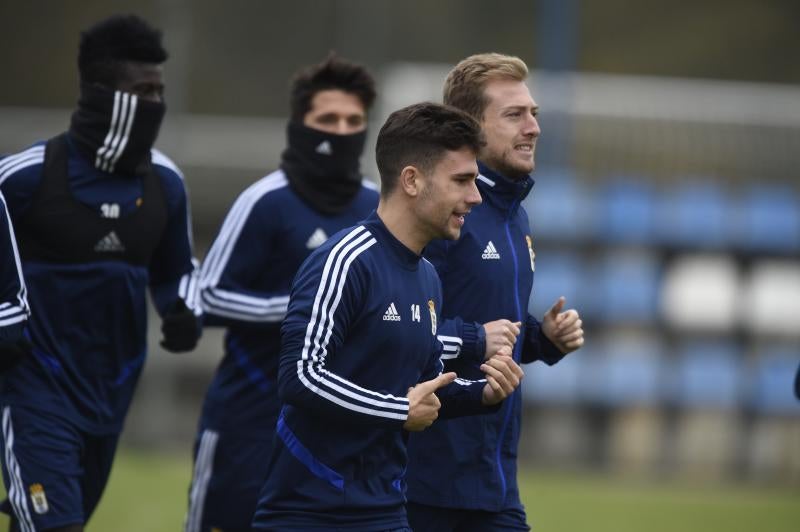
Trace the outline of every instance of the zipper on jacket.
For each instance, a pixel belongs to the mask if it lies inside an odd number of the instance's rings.
[[[516,321],[522,322],[521,315],[522,317],[519,292],[519,270],[518,257],[515,249],[510,227],[511,219],[520,200],[515,200],[510,209],[505,222],[506,235],[512,255],[514,268],[514,291],[517,314]],[[505,474],[502,467],[501,454],[503,443],[513,409],[513,403],[512,398],[519,390],[515,390],[512,395],[506,398],[505,413],[503,423],[498,440],[496,452],[496,463],[501,481],[502,491],[502,499],[501,503],[505,501],[507,489]],[[518,363],[520,359],[519,352],[522,342],[517,341],[512,352],[513,359]]]

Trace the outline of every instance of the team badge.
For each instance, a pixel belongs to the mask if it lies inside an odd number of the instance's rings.
[[[527,235],[526,236],[526,240],[529,252],[530,258],[530,262],[532,271],[535,272],[535,253],[533,247],[533,242],[531,236]]]
[[[430,314],[431,320],[431,325],[432,333],[435,337],[437,330],[437,319],[436,315],[435,304],[431,298],[428,302],[428,306]]]
[[[48,512],[49,508],[45,492],[43,487],[40,483],[30,484],[29,491],[35,513],[42,514]]]

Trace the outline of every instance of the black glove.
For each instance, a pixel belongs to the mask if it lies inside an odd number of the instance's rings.
[[[179,298],[163,318],[161,330],[163,335],[160,345],[165,349],[174,353],[190,351],[195,348],[201,335],[201,325],[197,317],[185,304],[183,300]]]
[[[0,340],[0,374],[4,373],[16,366],[21,360],[32,353],[32,344],[24,337],[20,337],[14,341],[6,340]]]

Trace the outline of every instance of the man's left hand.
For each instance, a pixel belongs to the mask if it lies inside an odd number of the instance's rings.
[[[494,405],[502,401],[512,393],[519,385],[524,375],[522,368],[515,362],[511,356],[499,355],[495,355],[483,363],[480,368],[485,374],[487,380],[487,384],[483,389],[483,396],[482,400],[483,404],[489,406]]]
[[[187,307],[182,299],[178,299],[163,318],[161,330],[163,335],[163,338],[160,344],[164,349],[176,353],[190,351],[195,348],[201,334],[201,325],[197,316]]]
[[[575,309],[570,309],[562,312],[566,299],[562,296],[545,314],[542,323],[542,332],[564,355],[580,348],[584,343],[584,333],[582,327],[582,321],[578,313]]]

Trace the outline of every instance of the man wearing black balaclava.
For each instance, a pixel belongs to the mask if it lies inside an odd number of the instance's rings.
[[[162,320],[163,348],[176,352],[192,350],[199,337],[201,308],[195,297],[196,276],[188,220],[188,201],[180,170],[163,154],[153,148],[164,113],[162,64],[168,56],[161,43],[161,33],[136,16],[112,16],[82,32],[79,51],[80,97],[67,132],[0,160],[0,185],[14,224],[32,315],[23,334],[33,349],[4,373],[0,390],[0,404],[5,451],[2,455],[4,479],[8,496],[2,510],[12,514],[14,530],[80,531],[89,520],[106,485],[120,432],[146,355],[146,292],[149,287]]]
[[[378,205],[377,187],[362,177],[358,163],[366,140],[367,112],[375,98],[374,80],[365,68],[331,54],[327,59],[300,72],[291,84],[291,115],[287,128],[287,146],[282,156],[280,169],[259,180],[242,193],[231,208],[202,266],[200,289],[206,325],[226,326],[225,353],[206,396],[195,445],[195,464],[185,531],[189,532],[218,528],[230,532],[249,529],[267,468],[279,406],[276,384],[281,324],[287,310],[291,282],[302,261],[332,235],[368,216]]]

